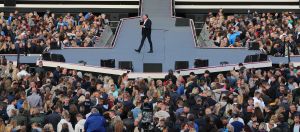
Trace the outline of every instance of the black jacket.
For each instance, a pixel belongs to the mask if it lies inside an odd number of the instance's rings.
[[[124,126],[125,124],[126,130],[128,132],[133,132],[134,130],[134,119],[132,118],[127,118],[123,120]]]
[[[290,132],[293,132],[295,124],[293,123],[290,127]],[[299,130],[300,132],[300,129]]]
[[[57,130],[57,124],[60,122],[61,118],[60,114],[56,113],[58,112],[54,112],[46,116],[45,120],[45,124],[49,123],[53,125],[54,130]]]
[[[148,18],[143,26],[144,26],[142,29],[142,35],[151,35],[152,23],[152,21]]]

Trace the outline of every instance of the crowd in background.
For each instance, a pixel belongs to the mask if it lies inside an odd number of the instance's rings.
[[[287,56],[289,48],[291,55],[299,55],[300,31],[300,20],[298,15],[293,12],[271,13],[261,13],[253,12],[253,13],[248,10],[248,14],[243,14],[225,15],[221,8],[218,13],[214,15],[210,12],[206,22],[208,25],[208,29],[210,33],[210,39],[214,40],[215,46],[220,47],[247,47],[255,49],[258,49],[267,54],[278,56]]]
[[[48,11],[45,13],[30,12],[26,13],[19,13],[17,10],[13,13],[8,13],[6,14],[3,12],[0,13],[0,54],[16,54],[17,52],[24,53],[41,53],[51,48],[54,49],[58,49],[62,47],[94,47],[95,43],[95,40],[99,39],[105,27],[109,22],[105,14],[95,15],[90,12],[86,13],[72,14],[68,13],[64,14],[58,14],[52,13]]]
[[[281,64],[279,68],[247,69],[241,64],[238,70],[212,74],[208,71],[200,75],[196,75],[192,72],[186,77],[174,74],[171,69],[164,79],[156,80],[149,78],[142,78],[128,79],[127,72],[115,79],[109,76],[99,75],[58,67],[52,70],[44,67],[42,62],[31,68],[25,65],[21,65],[17,68],[9,62],[7,64],[1,61],[0,96],[0,132],[29,132],[84,132],[140,132],[144,131],[163,132],[171,131],[176,132],[248,132],[298,132],[300,128],[300,67],[294,67],[292,63],[287,66]]]

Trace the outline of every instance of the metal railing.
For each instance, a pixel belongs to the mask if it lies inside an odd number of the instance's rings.
[[[195,27],[193,19],[190,19],[190,25],[192,29],[192,33],[195,45],[196,48],[197,46],[197,36]]]
[[[172,16],[176,16],[175,5],[175,0],[171,0],[172,2]]]
[[[118,36],[120,28],[122,24],[123,20],[121,19],[119,22],[114,34],[113,40],[111,41],[111,45],[109,46],[114,47],[115,46],[115,42]]]
[[[121,21],[110,21],[110,26],[114,34],[115,32],[116,34],[116,30],[120,22]]]
[[[143,5],[142,7],[143,1],[144,0],[139,0],[139,4],[138,15],[141,16],[142,14],[142,9]]]

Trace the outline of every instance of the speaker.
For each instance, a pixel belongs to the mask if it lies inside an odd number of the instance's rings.
[[[259,62],[259,55],[251,55],[251,62]]]
[[[245,59],[244,60],[245,63],[253,62],[266,61],[267,61],[267,55],[263,54],[259,54],[255,55],[247,55]]]
[[[176,61],[175,64],[175,70],[184,69],[188,69],[189,67],[189,62],[187,61]]]
[[[250,43],[249,46],[249,50],[259,50],[259,44],[256,42],[252,42],[254,43]]]
[[[267,61],[268,60],[268,56],[265,54],[259,54],[259,61]]]
[[[15,8],[16,4],[16,0],[4,0],[4,4],[5,8],[7,6],[14,6]]]
[[[115,68],[115,59],[108,59],[104,60],[101,60],[101,67],[104,67]]]
[[[202,67],[208,67],[209,63],[208,59],[195,59],[194,66],[195,68]]]
[[[133,71],[133,66],[132,61],[119,61],[119,69],[124,69]]]
[[[244,60],[244,63],[247,63],[252,62],[251,57],[251,55],[247,55]]]
[[[176,18],[175,26],[190,26],[190,19],[188,18]]]
[[[59,54],[51,54],[51,61],[60,62],[65,62],[65,59],[63,55]]]
[[[51,57],[50,53],[45,53],[43,54],[42,55],[42,60],[49,61],[51,61]]]
[[[162,72],[162,63],[144,63],[143,66],[143,72]]]

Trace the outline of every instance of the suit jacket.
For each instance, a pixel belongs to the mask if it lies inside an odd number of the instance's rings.
[[[294,128],[294,124],[295,126],[294,122],[290,127],[290,132],[293,132]],[[300,129],[299,130],[300,132]]]
[[[146,26],[142,28],[142,35],[151,35],[152,21],[148,18],[144,24],[143,26]]]

